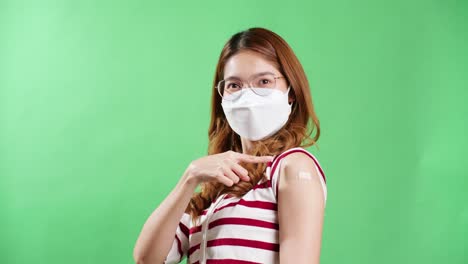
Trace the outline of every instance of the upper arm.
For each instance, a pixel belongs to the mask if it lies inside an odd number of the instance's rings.
[[[280,249],[280,262],[295,263],[319,263],[320,257],[321,244],[326,192],[325,186],[320,177],[322,177],[313,159],[304,153],[300,152],[296,152],[285,157],[280,168],[278,180],[278,220],[280,227],[279,231]]]

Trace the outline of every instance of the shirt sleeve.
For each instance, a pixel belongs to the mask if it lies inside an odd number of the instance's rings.
[[[191,217],[188,213],[184,213],[182,217],[176,230],[175,236],[173,240],[172,246],[163,264],[171,264],[180,263],[187,254],[189,246],[189,229]]]

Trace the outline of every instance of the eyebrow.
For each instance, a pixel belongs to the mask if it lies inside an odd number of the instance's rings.
[[[262,76],[260,75],[271,74],[276,75],[275,73],[268,71],[263,71],[265,72],[260,72],[252,75],[251,77]],[[238,79],[240,80],[241,78],[237,76],[229,76],[224,79]]]

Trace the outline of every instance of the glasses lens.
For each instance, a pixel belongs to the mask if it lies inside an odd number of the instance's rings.
[[[232,100],[238,97],[242,88],[242,82],[239,80],[223,80],[219,82],[218,87],[219,92],[222,98],[228,100]]]
[[[270,94],[273,91],[271,90],[276,88],[276,80],[274,75],[269,74],[265,74],[257,77],[252,81],[253,91],[259,95],[265,96]]]

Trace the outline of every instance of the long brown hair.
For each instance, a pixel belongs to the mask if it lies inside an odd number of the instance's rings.
[[[247,50],[256,52],[272,63],[286,79],[291,88],[289,98],[294,100],[288,122],[277,133],[263,140],[253,141],[252,146],[247,154],[259,156],[268,155],[276,155],[290,148],[297,147],[307,147],[315,145],[320,135],[319,121],[315,113],[311,97],[309,83],[302,66],[291,48],[284,39],[277,34],[265,28],[255,27],[234,34],[223,47],[217,64],[212,88],[215,88],[218,82],[224,78],[224,68],[227,61],[238,52]],[[201,184],[201,192],[194,194],[186,210],[192,216],[193,224],[198,219],[202,211],[207,208],[220,194],[227,193],[237,197],[241,197],[250,190],[263,178],[266,167],[266,163],[239,163],[249,171],[250,181],[242,181],[230,187],[218,182],[205,182]],[[221,106],[221,98],[216,89],[213,89],[211,101],[211,119],[208,132],[209,140],[208,155],[220,153],[230,150],[243,153],[240,137],[232,130],[228,123]],[[312,138],[312,131],[316,132]]]

